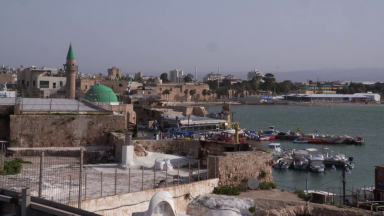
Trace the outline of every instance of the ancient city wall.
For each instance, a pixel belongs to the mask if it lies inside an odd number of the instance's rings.
[[[235,186],[240,184],[243,179],[247,180],[252,177],[257,178],[261,182],[273,182],[272,172],[273,154],[259,151],[250,151],[248,152],[226,152],[221,156],[214,156],[210,155],[208,158],[208,164],[209,176],[217,176],[220,180],[219,185],[231,185]],[[264,178],[261,174],[263,170],[267,174]]]
[[[130,215],[134,212],[142,212],[148,210],[149,203],[152,197],[156,192],[163,191],[167,191],[173,196],[174,200],[175,208],[176,212],[186,212],[188,202],[192,201],[184,198],[184,195],[189,193],[192,197],[196,197],[199,195],[203,195],[208,194],[212,192],[214,188],[218,186],[218,179],[208,179],[210,180],[205,180],[182,185],[155,189],[136,192],[104,197],[102,198],[92,199],[86,200],[82,202],[82,209],[88,211],[107,216],[111,216]]]
[[[108,145],[109,141],[108,139],[111,131],[124,130],[125,124],[125,116],[105,115],[24,115],[11,115],[10,120],[10,147],[60,147],[83,146],[89,146]]]

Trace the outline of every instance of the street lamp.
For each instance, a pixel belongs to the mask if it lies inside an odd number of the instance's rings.
[[[188,132],[189,130],[189,120],[191,115],[188,115]]]

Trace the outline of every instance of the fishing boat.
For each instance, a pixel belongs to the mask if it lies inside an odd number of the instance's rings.
[[[268,130],[263,131],[263,134],[272,134],[276,132],[274,128],[274,126],[270,126],[269,125]]]
[[[310,171],[314,172],[323,173],[325,168],[323,155],[320,154],[310,158],[309,161],[310,159]]]
[[[281,158],[276,161],[273,166],[274,168],[279,169],[287,169],[292,165],[293,161],[293,160],[294,159],[286,157],[288,158]]]
[[[256,140],[260,141],[264,141],[273,140],[276,138],[277,134],[262,134],[264,135],[260,135],[256,137]]]
[[[301,134],[299,132],[291,131],[288,130],[288,131],[284,133],[285,132],[281,132],[277,134],[276,139],[283,139],[294,140],[300,137]]]
[[[339,144],[343,143],[345,139],[343,138],[336,137],[322,138],[316,138],[300,137],[302,138],[298,138],[293,141],[295,143],[304,143],[321,144]]]
[[[364,145],[365,143],[364,138],[361,136],[356,136],[355,139],[354,138],[351,142],[351,144],[360,145]]]
[[[294,151],[293,156],[292,154],[293,160],[293,165],[294,169],[305,170],[308,168],[308,164],[309,164],[308,158],[310,157],[308,151],[306,150],[297,150],[299,151]]]

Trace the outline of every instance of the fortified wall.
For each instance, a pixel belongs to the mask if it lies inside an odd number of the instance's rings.
[[[10,147],[61,147],[84,146],[91,146],[108,145],[110,132],[113,131],[123,131],[125,127],[125,117],[122,115],[10,115]]]
[[[240,184],[243,180],[247,180],[252,177],[253,177],[259,180],[259,182],[273,182],[272,170],[273,158],[273,154],[259,151],[249,151],[245,152],[226,152],[219,156],[208,155],[208,168],[209,176],[216,177],[220,178],[219,185],[223,186],[226,185],[236,186]],[[261,173],[265,172],[265,176]]]

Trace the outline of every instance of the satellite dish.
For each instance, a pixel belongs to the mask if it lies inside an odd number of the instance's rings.
[[[259,184],[259,183],[257,179],[252,177],[252,178],[249,179],[247,184],[250,189],[254,190],[258,188]]]

